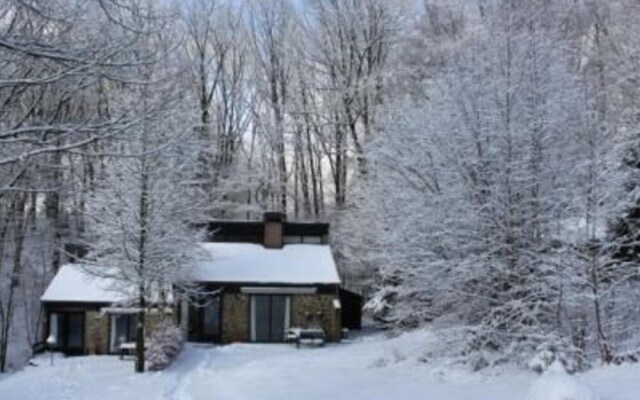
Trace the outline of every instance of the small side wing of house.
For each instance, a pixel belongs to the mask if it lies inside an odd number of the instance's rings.
[[[134,341],[138,309],[134,307],[128,307],[135,297],[133,287],[123,282],[118,282],[106,276],[97,276],[89,272],[86,265],[79,264],[66,264],[61,267],[47,288],[41,299],[45,313],[43,323],[43,341],[47,342],[49,348],[69,354],[95,354],[116,353],[120,351],[120,344]],[[148,326],[153,326],[157,313],[152,312],[145,321]],[[170,314],[171,310],[161,311]]]

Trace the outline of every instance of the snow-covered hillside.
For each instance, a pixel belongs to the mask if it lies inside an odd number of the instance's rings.
[[[307,400],[346,399],[384,400],[392,399],[486,400],[636,400],[640,391],[640,366],[634,365],[598,369],[574,378],[560,372],[551,372],[541,377],[520,371],[505,371],[485,373],[473,373],[450,367],[439,361],[423,361],[424,344],[432,342],[428,332],[412,332],[390,339],[381,334],[366,336],[349,343],[317,348],[299,349],[286,345],[264,345],[242,344],[218,347],[189,345],[169,370],[156,373],[134,374],[131,361],[109,356],[58,358],[52,368],[46,355],[33,360],[39,366],[29,366],[25,370],[0,378],[0,393],[3,400],[47,400],[158,399],[197,400],[201,399],[236,400],[303,399]],[[580,394],[584,397],[553,397],[557,395]]]

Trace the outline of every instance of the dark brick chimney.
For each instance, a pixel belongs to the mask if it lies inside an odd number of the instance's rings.
[[[283,248],[283,225],[285,218],[285,214],[280,212],[266,212],[264,215],[264,224],[263,245],[267,248]]]

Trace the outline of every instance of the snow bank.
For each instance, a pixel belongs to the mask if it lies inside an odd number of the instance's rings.
[[[505,370],[498,374],[472,373],[443,361],[431,350],[441,346],[436,337],[423,330],[406,333],[392,338],[382,334],[371,334],[353,338],[352,343],[330,344],[322,348],[297,349],[288,345],[237,344],[225,346],[187,344],[173,364],[165,370],[153,373],[135,374],[132,359],[121,360],[116,356],[88,356],[56,359],[52,367],[47,354],[34,358],[33,364],[22,371],[0,378],[0,400],[139,400],[143,399],[226,400],[280,400],[284,399],[333,400],[565,400],[638,400],[640,391],[640,363],[595,369],[572,377],[554,365],[543,376],[516,369]],[[580,382],[587,382],[598,390],[599,397],[588,387]]]
[[[541,377],[532,384],[529,393],[528,400],[601,400],[591,388],[566,372],[560,363],[556,360]]]

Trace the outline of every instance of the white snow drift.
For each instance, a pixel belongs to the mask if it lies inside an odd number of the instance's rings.
[[[5,400],[105,400],[109,399],[128,400],[153,399],[192,400],[277,400],[287,399],[318,400],[334,399],[339,400],[548,400],[637,400],[640,392],[640,365],[632,365],[598,369],[577,377],[571,377],[563,372],[549,372],[541,376],[514,370],[493,371],[474,373],[450,366],[446,360],[421,361],[427,348],[438,344],[427,332],[413,332],[391,339],[378,335],[364,337],[354,342],[299,350],[287,345],[238,344],[218,347],[189,345],[170,368],[162,372],[135,374],[129,360],[120,360],[114,356],[93,356],[56,359],[53,368],[45,355],[34,360],[37,365],[0,379],[0,399]],[[585,381],[595,388],[599,396],[586,386]]]

